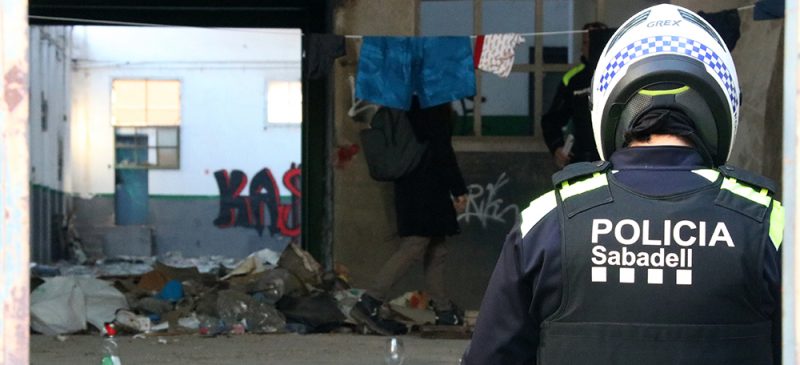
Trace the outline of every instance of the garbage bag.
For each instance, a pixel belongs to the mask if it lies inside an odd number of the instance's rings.
[[[258,333],[271,333],[279,331],[283,329],[285,325],[285,319],[282,313],[273,307],[267,304],[259,302],[245,293],[233,290],[223,290],[218,292],[217,301],[217,310],[221,319],[228,325],[235,323],[244,323],[249,332]]]
[[[302,324],[307,326],[307,332],[325,332],[344,324],[346,318],[338,308],[336,299],[327,293],[319,293],[314,295],[305,297],[284,297],[278,302],[276,306],[285,316],[288,322]]]

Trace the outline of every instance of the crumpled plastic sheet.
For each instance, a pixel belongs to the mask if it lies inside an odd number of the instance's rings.
[[[36,288],[30,295],[31,328],[46,335],[54,335],[70,333],[86,329],[86,322],[103,331],[103,324],[115,319],[115,312],[119,309],[128,307],[125,296],[108,282],[88,277],[74,277],[60,276],[45,279],[44,283]]]
[[[219,268],[220,264],[227,269],[234,269],[236,266],[239,260],[218,255],[186,258],[179,252],[172,251],[166,253],[158,258],[158,261],[168,266],[180,268],[196,267],[200,273],[209,273]]]
[[[220,256],[206,256],[190,258],[184,258],[180,252],[169,252],[159,257],[137,257],[123,256],[99,260],[93,265],[78,265],[62,262],[52,265],[58,269],[63,276],[82,276],[99,277],[122,276],[136,276],[145,274],[153,270],[156,260],[168,266],[179,268],[185,268],[196,267],[200,273],[211,273],[222,265],[227,269],[234,269],[239,260]]]
[[[122,256],[108,259],[99,260],[93,265],[74,265],[67,262],[60,262],[52,266],[59,268],[61,276],[85,276],[98,277],[121,276],[130,276],[141,275],[153,270],[153,266],[155,262],[155,257],[138,257]]]

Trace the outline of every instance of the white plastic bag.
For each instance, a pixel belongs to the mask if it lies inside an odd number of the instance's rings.
[[[127,308],[127,302],[123,294],[113,287],[110,283],[90,277],[60,277],[47,278],[44,283],[35,289],[31,294],[31,327],[36,331],[48,335],[66,334],[86,329],[87,322],[104,332],[103,323],[114,320],[116,309]]]
[[[31,293],[30,299],[31,305],[30,312],[32,329],[47,335],[54,335],[70,333],[86,329],[86,313],[84,296],[75,279],[71,277],[56,277],[48,279]]]

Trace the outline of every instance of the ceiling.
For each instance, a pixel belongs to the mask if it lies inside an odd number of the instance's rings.
[[[78,25],[101,24],[97,21],[105,21],[115,24],[131,23],[169,25],[217,27],[296,28],[315,28],[314,23],[323,18],[328,1],[313,0],[146,0],[29,0],[29,23],[33,25]]]

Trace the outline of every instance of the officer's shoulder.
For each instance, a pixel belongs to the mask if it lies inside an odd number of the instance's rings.
[[[743,169],[727,165],[722,165],[717,169],[723,177],[720,193],[715,200],[715,204],[722,206],[749,217],[759,222],[763,222],[766,218],[771,210],[776,213],[771,207],[775,207],[780,211],[780,204],[777,200],[773,199],[777,185],[770,179]]]
[[[611,168],[611,164],[607,161],[596,161],[594,162],[579,162],[568,165],[563,169],[555,173],[552,177],[553,184],[556,188],[560,188],[565,183],[581,180],[592,177],[597,173],[604,173]]]
[[[772,195],[777,192],[777,184],[771,179],[744,169],[729,165],[719,166],[718,171],[726,178],[735,180],[737,182],[742,183],[752,189],[757,190],[765,189]]]
[[[539,221],[556,208],[557,204],[555,192],[552,190],[534,199],[529,205],[529,206],[520,213],[521,217],[520,230],[523,238]]]
[[[568,86],[572,78],[583,71],[586,67],[584,63],[580,63],[572,68],[566,72],[562,78],[562,82],[564,86]]]

